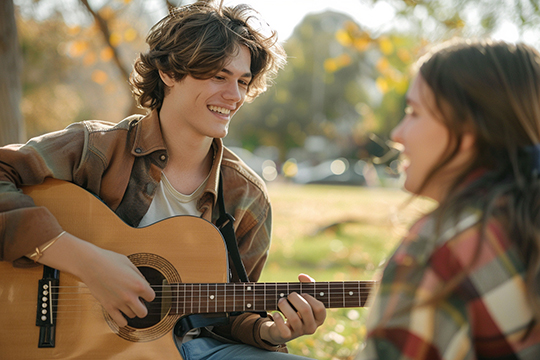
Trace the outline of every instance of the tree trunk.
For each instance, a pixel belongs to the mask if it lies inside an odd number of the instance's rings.
[[[13,0],[2,0],[0,3],[0,146],[11,143],[24,142],[26,137],[24,124],[21,111],[20,104],[22,96],[22,90],[20,74],[22,59],[18,42]]]

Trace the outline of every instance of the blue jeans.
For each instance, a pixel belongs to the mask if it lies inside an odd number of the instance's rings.
[[[211,338],[201,337],[187,342],[183,344],[180,349],[180,353],[184,360],[221,360],[223,359],[230,360],[234,359],[243,360],[305,360],[310,358],[284,353],[271,352],[248,345],[242,344],[227,344]]]

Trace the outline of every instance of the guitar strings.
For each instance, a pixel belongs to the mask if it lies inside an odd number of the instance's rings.
[[[265,282],[266,283],[177,283],[161,285],[151,284],[151,288],[178,287],[184,287],[201,288],[206,287],[227,288],[244,289],[248,287],[253,287],[260,291],[265,289],[281,289],[279,290],[300,288],[299,283],[294,283],[294,285],[289,285],[281,283],[276,283],[279,286],[271,285],[275,283],[269,283]],[[324,290],[328,289],[333,290],[341,290],[351,288],[355,289],[360,288],[365,288],[370,289],[377,284],[374,282],[369,282],[358,284],[349,283],[342,284],[334,282],[329,286],[325,285],[316,286],[305,283],[309,285],[304,285],[301,287],[307,287],[313,290]],[[52,285],[51,288],[87,288],[87,285]]]
[[[208,286],[215,286],[222,287],[209,292],[203,289],[204,285],[199,288],[199,284],[185,284],[173,284],[178,288],[182,287],[190,294],[178,294],[183,290],[171,290],[171,285],[151,285],[156,291],[156,300],[173,300],[169,305],[168,310],[175,309],[177,313],[172,315],[176,315],[212,312],[211,308],[214,312],[229,311],[236,311],[236,309],[249,310],[245,304],[252,301],[256,311],[262,302],[269,311],[278,310],[277,302],[281,298],[277,296],[280,291],[291,291],[290,287],[281,289],[267,289],[266,294],[256,293],[262,289],[256,289],[250,294],[234,294],[234,287],[229,283],[208,284]],[[50,292],[62,297],[54,299],[53,305],[56,313],[79,313],[79,308],[83,307],[85,302],[93,302],[97,307],[88,310],[102,310],[100,304],[91,294],[87,286],[53,286]],[[331,308],[342,308],[361,307],[367,300],[373,283],[365,283],[350,289],[345,287],[341,289],[324,288],[325,292],[324,298],[319,297],[312,291],[311,295],[317,298]],[[148,315],[162,315],[163,311],[149,311]],[[210,294],[217,297],[211,303],[206,303]],[[347,297],[343,292],[353,291],[352,297]],[[228,285],[233,288],[232,294],[230,289],[225,289],[223,285]],[[66,295],[75,296],[75,298],[66,297]],[[167,288],[167,290],[157,290],[160,288]],[[240,285],[238,290],[243,290]],[[65,290],[76,290],[69,292]],[[273,294],[275,298],[271,299]],[[202,294],[206,295],[201,298]]]
[[[353,292],[353,294],[358,291],[360,294],[364,291],[369,294],[373,286],[371,284],[359,287],[355,286],[335,288],[332,287],[303,289],[295,287],[271,288],[259,288],[256,286],[247,292],[244,287],[232,286],[222,286],[225,284],[208,284],[208,286],[196,284],[175,284],[173,285],[151,285],[156,295],[163,294],[170,294],[169,298],[185,297],[194,294],[201,296],[201,294],[218,294],[249,297],[258,296],[267,296],[274,293],[276,294],[298,292],[310,294],[316,298],[318,293],[320,298],[328,296],[339,296],[342,294]],[[52,286],[51,291],[57,294],[70,295],[91,294],[87,286]],[[88,290],[86,293],[80,290]],[[167,296],[162,297],[167,299]],[[66,290],[73,290],[72,292]]]
[[[166,315],[187,315],[192,314],[215,313],[241,311],[279,311],[277,304],[277,300],[272,301],[266,301],[266,306],[249,308],[240,304],[234,304],[230,302],[220,302],[213,304],[199,306],[195,304],[183,307],[176,307],[170,305],[166,307]],[[103,312],[103,309],[98,301],[93,297],[81,301],[86,301],[96,306],[88,308],[81,302],[69,305],[64,303],[56,305],[54,312],[61,315],[74,314],[73,318],[80,317],[82,313],[95,312]],[[363,308],[368,298],[366,297],[359,299],[354,303],[338,304],[327,304],[329,308]],[[149,310],[147,316],[158,315],[164,314],[160,308],[154,311]],[[68,316],[64,316],[64,318],[72,318]]]
[[[178,316],[195,314],[214,313],[241,311],[279,311],[278,302],[278,298],[272,301],[266,300],[265,306],[256,305],[249,309],[244,303],[239,303],[235,304],[228,301],[226,302],[217,301],[216,303],[208,304],[189,303],[177,306],[169,304],[163,309],[150,307],[146,316],[148,317],[159,316],[160,320],[168,316]],[[105,312],[100,303],[93,297],[89,297],[83,300],[79,299],[74,303],[68,304],[61,302],[53,306],[55,314],[61,315],[63,319],[76,319],[84,317],[86,314],[97,313],[101,315]],[[368,298],[368,296],[358,298],[354,301],[350,301],[343,303],[340,302],[325,304],[325,308],[364,308]]]
[[[155,290],[155,299],[168,300],[188,301],[191,299],[197,299],[201,298],[207,300],[210,296],[215,296],[216,300],[226,298],[233,298],[241,300],[246,299],[253,299],[256,301],[274,296],[278,299],[285,295],[289,295],[293,292],[300,292],[295,290],[289,291],[274,290],[262,292],[256,291],[248,293],[222,290],[223,289],[214,289],[210,290],[204,289],[195,289],[173,290],[168,289],[166,290]],[[343,298],[367,296],[371,293],[370,289],[345,289],[337,291],[335,290],[324,291],[324,293],[309,291],[302,291],[301,294],[308,294],[321,301],[333,300],[338,301]],[[68,290],[80,290],[78,291],[64,291],[67,289],[59,287],[55,289],[51,289],[54,301],[60,301],[55,296],[61,295],[63,300],[81,300],[71,298],[68,296],[92,295],[87,287],[80,287],[78,288],[72,287]]]

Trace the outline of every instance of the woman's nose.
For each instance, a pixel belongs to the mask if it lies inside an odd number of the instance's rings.
[[[403,122],[403,118],[398,124],[391,132],[390,136],[391,140],[395,142],[402,143],[402,131],[404,120]]]

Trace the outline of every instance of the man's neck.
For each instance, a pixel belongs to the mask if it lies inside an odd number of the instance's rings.
[[[178,128],[168,128],[163,126],[165,122],[162,122],[162,130],[169,157],[168,163],[164,171],[171,185],[178,191],[184,194],[189,194],[196,190],[209,174],[213,161],[212,138],[207,137],[195,136],[191,133]]]

